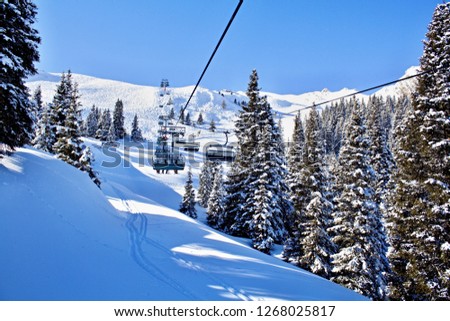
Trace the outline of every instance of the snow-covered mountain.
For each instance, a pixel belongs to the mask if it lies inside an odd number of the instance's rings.
[[[96,157],[95,167],[103,182],[101,191],[92,183],[87,175],[49,154],[30,148],[19,148],[15,153],[0,160],[0,194],[2,198],[0,217],[0,300],[363,300],[364,298],[354,292],[251,248],[245,240],[229,237],[208,227],[199,220],[194,220],[175,210],[182,196],[170,186],[178,186],[185,178],[185,173],[178,175],[156,175],[149,166],[140,164],[137,152],[132,152],[125,160],[123,147],[117,149],[121,162],[115,166],[106,166],[112,159],[102,152],[100,143],[94,140],[88,141]]]
[[[127,128],[131,128],[131,122],[135,113],[139,116],[141,127],[146,138],[153,139],[156,133],[158,116],[161,112],[159,108],[159,87],[151,86],[143,86],[77,74],[72,74],[74,81],[78,83],[81,96],[80,100],[86,112],[93,104],[101,109],[113,109],[118,98],[123,101]],[[228,90],[212,90],[199,87],[196,92],[187,109],[190,114],[192,120],[196,120],[201,111],[206,124],[201,127],[206,130],[210,121],[214,120],[219,130],[231,130],[235,127],[233,122],[236,114],[240,108],[239,102],[248,101],[244,91],[233,92]],[[266,95],[271,106],[279,115],[283,122],[286,139],[291,136],[293,112],[304,107],[353,93],[358,90],[345,88],[336,92],[332,92],[326,89],[297,95],[283,95],[267,92],[260,93]],[[50,102],[54,95],[56,87],[60,80],[61,74],[42,72],[29,78],[27,84],[32,93],[40,84],[44,102]],[[186,87],[174,87],[170,89],[176,113],[184,106],[193,90],[193,86]],[[414,83],[413,79],[380,89],[377,94],[385,96],[390,95],[398,95],[411,90]],[[403,77],[411,75],[417,71],[417,67],[410,67]],[[188,133],[198,133],[202,128],[189,128]],[[220,135],[216,135],[217,140],[224,139]],[[363,94],[359,97],[368,97]]]

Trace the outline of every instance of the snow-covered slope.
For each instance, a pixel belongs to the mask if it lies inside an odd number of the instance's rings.
[[[135,113],[138,114],[144,137],[153,140],[156,134],[158,116],[161,112],[158,107],[159,87],[142,86],[116,81],[103,79],[77,74],[72,74],[74,81],[78,83],[85,115],[90,107],[94,105],[102,109],[113,109],[118,98],[124,102],[124,110],[126,125],[129,129]],[[187,110],[190,114],[192,120],[196,120],[201,111],[206,124],[197,128],[188,128],[188,134],[204,135],[207,130],[210,121],[214,120],[219,130],[228,130],[232,131],[236,114],[240,108],[238,103],[248,100],[244,91],[234,92],[227,90],[212,90],[200,87],[196,92]],[[345,88],[339,91],[333,92],[326,89],[318,91],[296,95],[283,95],[267,92],[260,93],[266,95],[270,104],[282,120],[286,140],[291,136],[293,125],[293,112],[301,108],[356,92],[356,90]],[[54,95],[56,87],[60,80],[61,74],[42,72],[29,78],[27,84],[32,92],[40,85],[42,90],[44,102],[50,102]],[[175,87],[170,89],[176,114],[184,106],[193,90],[193,86],[186,87]],[[384,96],[391,95],[398,95],[412,89],[414,79],[381,89],[376,93]],[[412,66],[403,77],[410,75],[418,68]],[[217,135],[212,138],[217,141],[223,140],[223,136]],[[359,97],[368,97],[363,94]]]
[[[181,198],[178,192],[170,187],[170,182],[178,184],[174,179],[183,180],[185,174],[169,179],[167,175],[151,175],[149,166],[139,165],[136,151],[132,151],[124,160],[122,148],[117,150],[121,162],[116,166],[106,166],[113,160],[101,151],[97,141],[88,141],[97,156],[95,165],[103,181],[102,190],[98,189],[85,174],[45,153],[29,148],[21,148],[13,155],[0,159],[0,193],[2,200],[0,219],[0,300],[270,300],[360,300],[364,298],[354,292],[252,249],[243,242],[226,236],[174,210]]]
[[[380,89],[377,94],[384,97],[389,96],[398,97],[404,95],[410,95],[414,92],[416,85],[416,79],[412,78],[386,87]],[[419,72],[419,67],[415,66],[410,67],[400,79],[401,79],[415,75]]]

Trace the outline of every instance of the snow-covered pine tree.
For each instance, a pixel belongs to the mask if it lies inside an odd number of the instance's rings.
[[[215,132],[216,130],[216,125],[214,121],[215,120],[211,120],[210,124],[209,125],[209,131],[211,132]]]
[[[372,187],[374,176],[374,172],[369,163],[369,150],[370,142],[366,134],[366,129],[358,101],[352,98],[352,114],[346,128],[345,137],[340,153],[338,170],[336,176],[336,187],[338,195],[335,200],[336,204],[333,214],[333,225],[329,229],[332,240],[337,246],[337,253],[332,256],[332,281],[336,282],[373,299],[380,300],[385,299],[386,293],[386,286],[384,266],[385,257],[382,231],[378,230],[381,226],[379,210],[374,198],[374,191]]]
[[[396,148],[396,144],[401,138],[395,136],[399,133],[399,126],[403,126],[404,124],[403,120],[407,118],[407,114],[412,110],[412,105],[410,97],[405,95],[401,95],[395,102],[394,113],[392,123],[392,129],[389,135],[388,142],[392,152],[395,152]]]
[[[207,221],[209,225],[215,228],[221,225],[221,221],[223,220],[224,210],[224,202],[225,192],[223,182],[223,168],[220,163],[216,168],[213,175],[213,184],[211,189],[210,196],[207,203]]]
[[[38,125],[38,123],[42,115],[43,109],[42,93],[41,86],[39,85],[34,92],[31,101],[31,109],[30,116],[32,120],[33,124],[32,128],[33,130],[33,139],[35,137]]]
[[[302,166],[303,148],[304,148],[305,140],[303,125],[300,112],[298,112],[294,119],[294,129],[292,137],[292,141],[290,144],[288,154],[288,164],[289,176],[288,181],[289,187],[296,180],[295,176],[299,174]]]
[[[386,254],[382,256],[382,262],[383,266],[382,270],[384,279],[387,279],[390,272],[389,262],[386,256],[388,249],[386,228],[384,223],[387,212],[387,207],[386,200],[388,185],[391,178],[392,169],[394,168],[394,162],[392,153],[388,145],[388,131],[390,126],[388,120],[382,118],[385,103],[381,97],[373,96],[369,99],[367,109],[368,117],[367,126],[368,128],[367,133],[371,142],[369,149],[369,163],[374,171],[375,175],[373,182],[374,196],[374,200],[377,204],[379,209],[377,213],[380,217],[376,220],[381,224],[376,228],[381,238],[379,241],[383,248],[382,253]],[[390,118],[390,114],[384,116]]]
[[[107,135],[105,142],[107,144],[115,145],[117,139],[116,134],[117,131],[116,130],[114,122],[111,122]]]
[[[185,119],[185,123],[184,124],[189,126],[192,125],[191,116],[190,118],[190,114],[189,111],[186,115]]]
[[[299,169],[299,175],[294,176],[298,181],[293,183],[293,189],[291,197],[295,205],[294,219],[291,228],[291,234],[284,251],[284,257],[289,261],[316,274],[329,278],[331,273],[330,257],[335,251],[335,247],[328,234],[327,230],[331,222],[332,203],[327,198],[327,182],[325,158],[325,149],[319,115],[314,107],[306,121],[305,138],[301,164]]]
[[[290,204],[287,200],[288,194],[288,189],[285,182],[286,172],[284,155],[280,151],[280,143],[281,137],[280,132],[273,118],[272,110],[265,97],[260,99],[260,105],[257,109],[258,128],[256,134],[257,144],[257,148],[255,157],[250,164],[248,171],[248,178],[247,197],[244,201],[244,210],[241,218],[251,217],[251,222],[244,222],[244,226],[248,224],[249,228],[248,232],[252,239],[253,247],[265,253],[269,253],[272,248],[274,242],[283,242],[287,235],[285,226],[285,222],[291,214],[291,208]]]
[[[199,125],[203,125],[204,123],[204,121],[202,113],[200,112],[198,116],[197,123]]]
[[[294,129],[291,143],[288,154],[288,168],[289,168],[287,181],[289,188],[289,195],[293,208],[291,221],[287,222],[288,238],[285,240],[284,245],[283,255],[285,259],[293,262],[304,254],[303,253],[299,245],[301,236],[300,225],[300,221],[304,207],[304,196],[300,196],[303,192],[303,187],[301,184],[301,171],[303,167],[303,153],[305,142],[305,135],[300,112],[294,117]]]
[[[68,73],[62,73],[60,82],[57,86],[56,91],[51,104],[49,104],[50,110],[49,117],[52,130],[52,135],[48,138],[50,144],[55,145],[61,136],[63,130],[66,125],[66,119],[68,114],[71,107],[73,86],[71,74],[69,70]],[[56,153],[55,149],[53,153]]]
[[[143,140],[143,138],[141,130],[139,127],[137,114],[135,114],[134,119],[133,117],[131,136],[131,140],[135,142],[142,142]]]
[[[233,234],[231,228],[235,222],[235,219],[238,214],[242,212],[243,208],[243,195],[240,182],[241,173],[240,169],[236,165],[238,164],[234,162],[230,169],[229,169],[223,182],[225,191],[224,206],[224,214],[217,228],[229,234]],[[239,150],[237,150],[237,155],[239,155]]]
[[[382,97],[372,96],[369,99],[367,113],[367,133],[371,142],[369,158],[371,165],[375,172],[376,176],[374,188],[375,192],[375,199],[377,203],[381,205],[384,203],[383,199],[386,189],[388,181],[389,182],[393,165],[393,157],[388,144],[388,129],[383,125],[382,114],[384,103]]]
[[[185,186],[185,192],[183,196],[182,201],[180,205],[179,211],[194,219],[197,218],[197,213],[195,207],[196,202],[195,199],[195,191],[193,187],[192,172],[190,167],[187,174],[188,174],[187,180]]]
[[[64,110],[64,125],[58,125],[57,134],[57,140],[53,146],[53,150],[57,157],[77,168],[81,168],[80,160],[82,153],[80,134],[78,123],[79,113],[78,109],[80,105],[78,99],[79,98],[76,84],[72,83],[70,77],[65,79],[69,81],[70,89],[68,96],[64,101],[69,103],[67,109],[61,105],[59,111]]]
[[[93,105],[85,121],[86,135],[89,137],[95,137],[98,127],[99,119],[97,118],[98,116],[98,109]]]
[[[237,154],[232,169],[228,172],[227,179],[225,183],[226,196],[225,201],[225,208],[226,216],[222,228],[229,233],[236,236],[251,237],[250,230],[250,225],[252,218],[252,213],[248,216],[244,216],[246,199],[249,197],[249,185],[255,177],[249,177],[249,171],[252,163],[256,155],[257,147],[257,131],[259,130],[258,121],[256,117],[257,110],[260,109],[260,101],[257,72],[253,69],[246,93],[249,100],[248,104],[242,104],[242,108],[235,123],[236,130],[236,135],[238,139]]]
[[[101,116],[98,125],[98,129],[96,133],[96,138],[102,141],[106,141],[107,139],[112,120],[111,119],[111,114],[109,109],[105,109],[101,114]]]
[[[115,105],[113,113],[113,117],[112,121],[114,125],[114,134],[115,140],[119,139],[123,139],[126,133],[125,130],[124,126],[124,122],[125,118],[123,112],[123,104],[122,100],[118,99],[115,104]]]
[[[175,119],[175,112],[173,106],[170,110],[169,115],[170,119]]]
[[[94,157],[90,149],[90,147],[86,147],[82,149],[82,154],[80,158],[80,163],[81,167],[79,168],[83,171],[86,171],[89,175],[89,176],[98,187],[102,186],[101,185],[101,182],[96,173],[93,169],[91,164],[94,160]]]
[[[450,300],[450,203],[449,199],[450,191],[450,142],[449,138],[450,126],[450,3],[443,3],[436,7],[426,35],[420,69],[428,72],[418,77],[417,93],[413,98],[413,109],[406,118],[397,135],[395,155],[397,170],[393,176],[395,187],[390,197],[391,205],[388,218],[388,228],[390,245],[389,258],[393,273],[390,283],[390,298],[398,300]]]
[[[198,202],[201,206],[206,208],[208,205],[209,198],[212,191],[213,186],[215,177],[215,173],[217,169],[217,163],[212,161],[207,160],[203,163],[199,177],[199,183],[198,196],[199,202]]]
[[[33,146],[37,148],[50,153],[53,152],[53,143],[54,139],[52,137],[54,134],[50,120],[50,114],[51,106],[47,105],[48,106],[44,106],[39,119],[36,127],[35,136],[32,142]]]
[[[182,109],[180,115],[180,122],[181,124],[185,124],[185,111],[186,110]]]
[[[2,70],[0,88],[0,154],[6,147],[10,150],[23,145],[28,142],[32,133],[32,120],[30,116],[30,102],[28,98],[28,90],[25,85],[25,81],[28,76],[38,73],[33,63],[39,60],[38,45],[41,41],[37,31],[32,27],[35,21],[37,12],[36,6],[30,0],[11,0],[9,1],[1,1],[0,5],[1,9],[1,27],[2,31],[0,34],[0,70]]]

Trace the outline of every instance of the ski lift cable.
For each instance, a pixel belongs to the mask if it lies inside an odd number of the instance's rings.
[[[433,69],[429,69],[431,70],[426,70],[417,74],[403,78],[392,81],[379,85],[375,86],[349,94],[344,95],[336,98],[325,101],[318,104],[312,103],[314,104],[306,107],[303,107],[290,112],[285,113],[288,114],[293,114],[298,112],[304,110],[312,108],[339,100],[354,96],[360,94],[376,89],[380,88],[397,83],[410,79],[429,73],[433,71]]]
[[[186,109],[195,92],[201,81],[204,75],[210,64],[227,32],[232,23],[240,8],[243,2],[243,0],[239,0],[239,2],[225,29],[221,36],[219,41],[216,46],[207,63],[204,69],[193,90],[187,102],[183,108],[181,109],[179,119],[178,117],[177,124],[181,120],[181,116]]]

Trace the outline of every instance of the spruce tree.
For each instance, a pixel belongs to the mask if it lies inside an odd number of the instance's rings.
[[[329,230],[333,241],[337,246],[337,253],[332,256],[332,280],[373,299],[382,300],[386,297],[385,263],[385,257],[379,210],[374,198],[373,182],[374,172],[369,163],[369,151],[370,141],[366,134],[366,130],[359,102],[353,99],[353,111],[345,133],[345,138],[339,156],[339,164],[336,182],[337,196],[335,200],[336,206],[333,215],[333,225]]]
[[[373,96],[369,99],[368,108],[367,123],[368,131],[368,135],[371,141],[371,145],[369,149],[370,153],[369,157],[370,163],[375,172],[376,178],[374,187],[375,191],[376,201],[380,204],[384,203],[383,199],[387,185],[390,179],[391,174],[391,170],[393,166],[393,158],[388,143],[388,134],[386,124],[383,126],[382,111],[384,104],[383,99],[380,97]]]
[[[225,184],[227,195],[225,199],[225,214],[222,228],[234,235],[252,238],[254,248],[264,252],[269,253],[274,242],[281,242],[287,235],[285,224],[291,213],[291,203],[287,200],[288,194],[288,187],[285,180],[287,172],[281,133],[273,117],[272,110],[265,97],[260,98],[257,73],[254,69],[251,75],[247,93],[249,103],[243,106],[236,122],[236,134],[238,138],[237,155],[231,171]]]
[[[143,138],[141,130],[139,127],[137,114],[135,114],[134,119],[133,117],[131,136],[131,140],[135,142],[142,142],[143,140]]]
[[[0,57],[0,68],[1,72],[0,81],[0,152],[2,151],[1,145],[5,145],[10,150],[23,145],[28,142],[32,133],[32,121],[30,114],[32,107],[28,98],[28,90],[25,85],[25,80],[29,76],[37,73],[34,63],[39,60],[38,45],[41,41],[37,31],[32,27],[36,19],[37,10],[35,5],[30,0],[10,0],[8,1],[1,1],[0,6],[1,10]]]
[[[124,123],[123,104],[122,100],[118,99],[115,105],[113,113],[113,117],[112,121],[114,125],[114,134],[115,140],[119,139],[123,139],[126,133],[125,132]]]
[[[116,135],[116,130],[114,122],[111,122],[106,138],[105,142],[106,144],[115,145],[116,143],[117,138]]]
[[[42,93],[41,86],[39,85],[34,92],[32,97],[31,104],[31,111],[30,116],[32,120],[33,126],[33,138],[35,137],[38,124],[43,112],[43,108]]]
[[[285,160],[280,148],[281,134],[273,118],[272,110],[265,97],[261,98],[258,115],[257,149],[255,157],[252,161],[248,173],[248,196],[244,204],[244,211],[242,217],[250,217],[249,229],[249,233],[252,239],[253,247],[265,253],[269,253],[274,242],[282,243],[287,235],[285,223],[289,218],[291,214],[291,204],[287,201],[288,193],[288,188],[285,182],[286,175]]]
[[[215,120],[211,120],[209,127],[209,131],[214,132],[216,131],[216,125],[214,121]]]
[[[225,192],[223,182],[223,167],[219,164],[214,172],[213,179],[213,184],[211,188],[211,192],[207,204],[207,221],[209,225],[215,228],[221,225],[224,213],[224,202]]]
[[[40,117],[37,124],[35,132],[35,136],[32,142],[33,146],[46,152],[52,152],[53,150],[54,139],[51,121],[50,120],[50,114],[51,106],[47,104],[43,109]]]
[[[98,129],[98,125],[99,121],[98,116],[98,112],[97,108],[93,105],[87,117],[85,122],[86,134],[89,137],[95,137],[96,133]]]
[[[251,192],[248,187],[255,181],[255,177],[250,175],[250,168],[256,156],[257,150],[257,133],[259,129],[258,120],[256,116],[257,112],[261,107],[257,72],[253,69],[246,93],[249,100],[248,104],[243,105],[241,110],[235,123],[236,130],[236,135],[238,139],[237,154],[232,169],[229,173],[225,184],[227,195],[225,201],[225,209],[227,216],[223,223],[228,224],[222,228],[235,236],[251,237],[250,232],[250,224],[252,220],[252,214],[245,210],[245,203]]]
[[[180,205],[179,211],[194,219],[197,218],[197,213],[195,207],[196,202],[195,199],[195,191],[193,187],[193,184],[191,168],[190,169],[189,167],[187,180],[185,186],[185,192],[183,196],[182,201]]]
[[[181,124],[185,124],[185,111],[186,110],[182,109],[180,115],[180,122]]]
[[[190,119],[190,115],[189,111],[186,115],[184,124],[189,126],[192,125],[191,118]]]
[[[60,82],[57,86],[56,91],[51,104],[49,105],[51,109],[49,114],[52,134],[49,138],[51,146],[56,144],[56,143],[62,135],[65,135],[65,133],[61,133],[66,125],[66,120],[68,115],[71,108],[73,87],[72,79],[70,71],[67,73],[62,73]]]
[[[412,109],[407,116],[402,125],[398,127],[395,155],[397,169],[393,176],[395,188],[390,196],[391,207],[387,218],[390,244],[389,259],[393,273],[390,282],[390,298],[398,300],[450,300],[450,225],[449,221],[450,207],[449,197],[450,193],[450,164],[449,160],[450,150],[450,60],[450,3],[437,5],[431,22],[428,27],[427,38],[424,44],[424,51],[420,61],[420,69],[428,72],[418,77],[417,92],[413,99]]]
[[[107,141],[110,128],[112,123],[110,111],[111,110],[107,109],[102,112],[98,125],[98,129],[96,133],[96,138],[101,140],[102,141]]]
[[[204,121],[202,113],[199,113],[198,119],[197,120],[197,124],[202,125],[203,125]]]
[[[201,170],[199,177],[199,188],[198,193],[199,203],[201,206],[206,208],[208,205],[208,203],[213,186],[218,163],[206,160],[203,164]]]
[[[94,162],[94,157],[90,149],[90,147],[86,147],[82,150],[82,154],[80,158],[80,169],[88,173],[90,178],[92,179],[95,184],[99,187],[101,186],[101,182],[99,178],[98,179],[97,174],[93,169],[91,164]]]
[[[60,118],[64,118],[64,124],[57,124],[57,140],[53,146],[53,150],[57,157],[74,166],[80,169],[80,160],[82,153],[80,134],[79,128],[78,126],[79,112],[78,108],[80,107],[77,85],[72,83],[70,78],[64,78],[69,82],[67,87],[71,89],[67,93],[67,97],[64,97],[63,101],[69,105],[67,106],[60,105],[59,112],[61,112]]]
[[[287,241],[283,257],[299,266],[316,274],[329,278],[331,273],[330,259],[336,248],[331,240],[327,230],[330,225],[332,204],[327,198],[327,182],[325,158],[325,149],[319,115],[315,107],[311,112],[306,122],[305,137],[301,164],[299,168],[299,175],[295,176],[296,182],[293,182],[293,188],[291,196],[295,206],[294,220],[291,229],[291,238]]]

